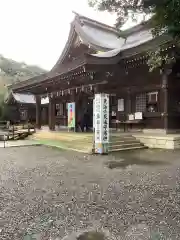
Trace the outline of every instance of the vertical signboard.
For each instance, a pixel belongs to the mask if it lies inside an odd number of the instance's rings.
[[[104,154],[108,153],[109,141],[109,96],[106,94],[97,94],[95,95],[94,106],[94,133],[95,149],[95,153]]]
[[[95,106],[95,99],[93,99],[93,133],[95,129],[95,110],[94,112]]]
[[[68,128],[71,129],[69,128],[74,128],[75,130],[75,103],[74,102],[72,103],[68,103]]]
[[[124,99],[118,99],[118,111],[120,112],[124,112]]]

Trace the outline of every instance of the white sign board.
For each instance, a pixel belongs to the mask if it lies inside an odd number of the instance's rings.
[[[108,153],[109,135],[109,95],[105,94],[97,94],[95,95],[94,106],[94,119],[95,143],[95,153],[99,153],[101,154]]]
[[[118,99],[118,111],[119,111],[123,112],[124,110],[124,99]]]
[[[135,120],[134,119],[134,114],[129,114],[128,116],[128,120],[131,121]]]
[[[135,120],[142,120],[143,118],[143,113],[141,112],[137,112],[133,115],[135,115]]]

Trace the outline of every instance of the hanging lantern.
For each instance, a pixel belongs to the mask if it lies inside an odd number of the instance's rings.
[[[62,89],[62,97],[64,95],[64,91]]]
[[[76,88],[76,94],[78,92],[78,88]]]
[[[69,88],[68,90],[68,94],[72,93],[71,92]]]

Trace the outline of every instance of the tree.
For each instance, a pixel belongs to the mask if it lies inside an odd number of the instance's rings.
[[[89,0],[89,2],[90,6],[94,7],[101,11],[107,11],[112,12],[117,14],[117,26],[121,26],[127,19],[128,18],[128,14],[131,10],[132,13],[151,13],[152,15],[152,25],[154,29],[154,34],[160,34],[162,30],[167,30],[174,37],[172,38],[179,37],[180,35],[180,0]]]
[[[151,18],[152,32],[155,37],[165,32],[169,33],[172,37],[175,45],[179,45],[180,33],[180,0],[89,0],[90,6],[94,7],[102,11],[108,11],[112,13],[117,13],[117,19],[116,26],[119,27],[126,21],[129,15],[129,11],[134,14],[131,16],[137,16],[137,13],[146,13],[144,14],[151,13]],[[160,66],[162,62],[165,64],[170,62],[171,60],[174,61],[174,57],[166,55],[167,56],[162,56],[162,52],[160,48],[155,52],[151,52],[149,55],[149,59],[148,63],[150,64],[150,71]]]

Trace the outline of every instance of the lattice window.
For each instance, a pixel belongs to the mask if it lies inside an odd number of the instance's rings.
[[[141,93],[143,94],[138,94],[136,97],[136,112],[146,112],[147,102],[147,97],[146,93]]]

